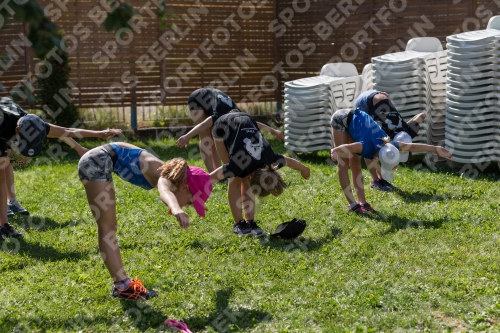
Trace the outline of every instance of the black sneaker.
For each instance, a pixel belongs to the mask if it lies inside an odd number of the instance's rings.
[[[9,208],[7,210],[7,217],[9,218],[14,216],[14,212]]]
[[[158,293],[153,290],[148,290],[143,286],[142,281],[136,278],[135,280],[130,280],[130,284],[123,290],[117,287],[113,284],[111,291],[112,296],[116,298],[137,300],[140,299],[146,300],[158,296]]]
[[[350,207],[350,205],[348,205],[348,209],[350,212],[354,212],[355,213],[360,214],[364,213],[364,211],[363,207],[359,204],[357,203],[354,207]]]
[[[6,237],[21,238],[24,236],[20,233],[14,230],[14,228],[9,224],[7,223],[0,227],[0,235],[2,235]]]
[[[383,179],[380,179],[381,182],[387,187],[391,190],[396,190],[399,189],[395,186],[394,186],[387,181]]]
[[[375,211],[372,206],[368,203],[365,203],[362,205],[361,206],[363,213],[366,213],[375,212]]]
[[[262,237],[266,235],[266,232],[258,226],[254,220],[252,220],[247,222],[248,224],[251,228],[251,233],[252,237],[257,238]]]
[[[377,190],[384,191],[390,191],[391,189],[391,188],[387,186],[384,182],[386,181],[382,179],[378,179],[376,180],[371,182],[371,183],[370,187]]]
[[[251,226],[244,220],[240,220],[240,221],[236,223],[233,227],[233,233],[239,236],[239,237],[246,236],[251,234],[252,230]]]

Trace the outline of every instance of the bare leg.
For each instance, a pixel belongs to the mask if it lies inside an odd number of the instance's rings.
[[[228,199],[233,218],[235,223],[236,223],[243,219],[242,211],[243,201],[241,195],[242,179],[238,177],[234,177],[229,179],[228,184]]]
[[[219,155],[214,147],[214,141],[211,133],[211,129],[207,129],[199,134],[200,141],[199,144],[200,153],[207,169],[209,173],[221,166]],[[204,121],[208,117],[203,110],[190,110],[190,116],[193,121],[195,125],[197,125]]]
[[[0,157],[0,226],[2,226],[8,222],[7,217],[7,195],[6,176],[7,158],[5,157]]]
[[[125,271],[121,257],[116,235],[117,228],[115,192],[113,182],[105,182],[83,181],[89,204],[98,226],[98,243],[101,256],[114,282],[118,282],[124,280],[128,277]]]
[[[250,181],[248,175],[247,177],[243,178],[241,184],[241,195],[245,217],[246,221],[254,220],[255,216],[255,195],[251,189]]]
[[[15,199],[16,197],[15,191],[14,176],[14,172],[13,167],[10,163],[9,154],[10,156],[10,152],[9,150],[8,154],[5,171],[6,184],[7,190],[7,199]]]
[[[352,154],[349,159],[349,162],[351,170],[352,178],[355,190],[360,204],[366,203],[362,171],[361,164],[361,160],[360,156]]]
[[[234,221],[236,223],[243,219],[242,209],[243,203],[242,189],[243,185],[242,182],[242,178],[235,177],[228,180],[228,200]],[[222,139],[216,139],[214,141],[218,154],[224,163],[229,163],[229,155]]]
[[[229,162],[229,154],[226,148],[222,139],[215,139],[214,142],[218,155],[222,161],[225,164]]]
[[[350,153],[346,152],[338,151],[337,157],[338,165],[338,174],[339,182],[346,198],[349,204],[356,202],[353,195],[350,183],[349,174],[348,175],[349,169],[350,158],[349,157]],[[350,137],[347,132],[341,132],[333,129],[335,147],[338,147],[343,144],[349,143]]]
[[[209,173],[221,166],[220,158],[214,145],[214,141],[211,134],[211,129],[206,130],[200,133],[200,140],[199,145],[202,158],[206,166]]]
[[[372,180],[374,180],[374,181],[382,177],[377,173],[377,170],[376,165],[372,159],[364,158],[366,164],[371,176]]]

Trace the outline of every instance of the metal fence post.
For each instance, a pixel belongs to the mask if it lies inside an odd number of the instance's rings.
[[[280,102],[276,102],[276,114],[281,118],[282,118],[282,114],[283,110],[282,107],[282,103]]]
[[[138,126],[137,125],[137,109],[134,105],[134,107],[131,107],[131,127],[133,131],[136,131]]]

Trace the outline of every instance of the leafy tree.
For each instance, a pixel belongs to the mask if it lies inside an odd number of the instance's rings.
[[[40,71],[41,74],[37,82],[38,89],[36,95],[36,100],[41,106],[47,118],[52,118],[52,123],[65,127],[73,127],[78,118],[78,110],[71,99],[71,88],[68,84],[71,69],[69,65],[68,54],[58,49],[57,57],[51,57],[47,60],[46,65]],[[51,75],[42,75],[49,73]]]
[[[4,27],[11,17],[17,20],[21,20],[28,25],[28,39],[32,44],[32,48],[36,57],[49,63],[51,68],[46,67],[40,72],[44,74],[49,70],[53,70],[49,77],[38,78],[37,100],[48,117],[52,118],[54,123],[64,126],[72,126],[77,119],[78,113],[76,106],[68,99],[62,103],[57,100],[61,101],[61,91],[70,97],[68,87],[70,68],[68,64],[68,54],[60,49],[62,35],[58,28],[44,13],[44,8],[34,0],[24,0],[22,1],[10,1],[0,9],[0,15],[4,18]],[[140,14],[131,4],[115,0],[108,0],[110,7],[104,26],[107,31],[118,30],[126,27],[130,27],[129,23],[132,17]],[[162,5],[158,10],[157,14],[163,22],[162,26],[165,26],[166,18],[166,0],[162,0]],[[27,100],[32,104],[35,100],[28,89],[21,89]],[[53,57],[46,59],[47,55],[57,47],[56,55],[63,59],[62,63]],[[20,99],[19,94],[14,93],[12,97],[16,100]],[[10,58],[9,53],[3,53],[0,57]],[[5,91],[4,86],[0,83],[0,90]]]

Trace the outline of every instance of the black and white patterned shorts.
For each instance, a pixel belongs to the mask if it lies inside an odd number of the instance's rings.
[[[348,130],[349,125],[348,120],[349,114],[353,111],[350,109],[340,109],[335,112],[332,116],[331,121],[331,125],[333,129],[342,132],[347,132]]]
[[[109,151],[104,145],[92,149],[85,153],[80,159],[78,165],[78,173],[80,180],[94,181],[99,182],[107,182],[112,181],[113,164],[113,160]]]

